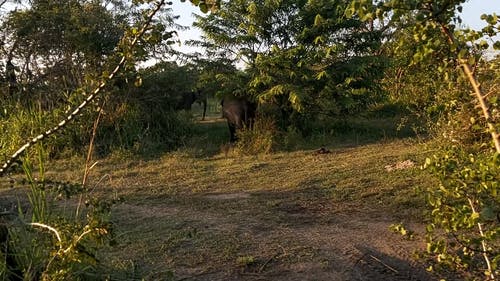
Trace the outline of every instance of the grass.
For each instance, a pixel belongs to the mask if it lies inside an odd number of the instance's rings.
[[[346,245],[357,239],[368,241],[375,246],[382,242],[384,233],[390,223],[403,222],[418,224],[424,207],[423,199],[416,194],[415,188],[431,185],[435,182],[417,167],[389,172],[384,167],[408,159],[421,164],[425,156],[421,145],[408,138],[396,138],[385,133],[368,136],[374,132],[369,128],[356,139],[324,135],[301,146],[298,141],[292,151],[278,151],[270,154],[246,155],[222,151],[228,137],[225,123],[212,120],[198,124],[196,137],[186,143],[184,148],[145,159],[131,155],[113,155],[98,162],[93,169],[89,181],[99,195],[120,198],[120,202],[112,209],[117,246],[103,251],[100,258],[107,267],[102,272],[117,280],[163,280],[185,278],[196,280],[237,280],[259,275],[267,278],[275,274],[297,278],[303,272],[314,269],[323,274],[335,273],[343,278],[350,277],[335,268],[335,251],[346,251],[346,257],[360,250],[353,246],[347,249],[330,243],[327,237],[336,237]],[[80,181],[82,168],[77,158],[60,160],[48,165],[46,177],[55,180],[75,182]],[[330,150],[327,154],[315,153],[320,145]],[[337,264],[353,265],[342,259]],[[398,249],[384,249],[396,255]],[[399,258],[410,256],[400,253]],[[315,275],[319,280],[324,275]]]

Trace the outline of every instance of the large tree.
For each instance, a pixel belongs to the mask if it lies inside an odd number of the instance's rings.
[[[292,0],[260,1],[240,0],[236,1],[223,1],[219,11],[205,17],[199,17],[196,25],[202,29],[206,41],[205,46],[212,56],[217,55],[245,63],[247,73],[252,76],[247,89],[260,99],[272,101],[279,105],[285,116],[289,116],[292,112],[337,114],[359,110],[377,98],[380,92],[375,82],[380,78],[384,64],[379,54],[381,32],[374,30],[372,24],[362,22],[356,19],[345,19],[344,12],[347,5],[345,1],[335,0],[318,0],[314,1]]]
[[[17,67],[17,77],[20,83],[24,84],[25,88],[33,91],[38,88],[50,88],[51,92],[68,92],[74,90],[75,85],[80,85],[86,74],[98,71],[103,62],[103,58],[112,52],[122,34],[117,21],[99,2],[84,2],[75,0],[65,1],[51,0],[41,1],[33,1],[28,9],[16,10],[10,12],[2,24],[3,36],[5,42],[2,54],[3,58]]]
[[[118,44],[126,29],[135,26],[141,17],[141,10],[129,1],[51,0],[33,0],[8,11],[2,20],[0,36],[2,43],[0,47],[0,59],[5,62],[4,73],[4,81],[9,77],[16,81],[16,88],[12,83],[2,88],[3,96],[14,96],[25,103],[35,100],[41,101],[42,108],[51,109],[67,102],[75,90],[85,85],[92,87],[90,81],[98,77],[103,70],[116,63],[115,58]],[[156,54],[168,53],[176,25],[170,8],[164,8],[162,15],[156,18],[147,35],[137,46],[142,50],[136,53],[136,60],[145,60]]]

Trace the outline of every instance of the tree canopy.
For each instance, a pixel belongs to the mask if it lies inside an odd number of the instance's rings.
[[[382,97],[376,82],[381,78],[386,64],[380,50],[382,43],[382,33],[374,29],[372,24],[343,16],[347,5],[346,1],[296,1],[292,0],[272,1],[252,1],[223,1],[219,10],[204,17],[199,15],[195,24],[203,31],[203,42],[209,56],[229,58],[236,63],[244,63],[245,70],[250,76],[249,83],[245,85],[246,91],[252,96],[261,100],[275,103],[289,114],[296,112],[320,113],[335,115],[351,112],[357,112]]]

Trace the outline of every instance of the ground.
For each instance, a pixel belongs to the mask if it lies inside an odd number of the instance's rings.
[[[398,163],[420,163],[425,155],[424,146],[409,139],[387,139],[371,143],[343,143],[329,146],[321,150],[314,148],[278,152],[262,155],[246,155],[224,152],[202,153],[196,148],[187,148],[148,159],[119,156],[99,160],[90,174],[89,183],[94,193],[118,200],[111,211],[116,246],[103,249],[99,256],[105,265],[112,280],[366,280],[434,280],[439,279],[425,270],[427,265],[416,254],[424,249],[422,215],[424,201],[415,188],[431,185],[433,180],[416,165],[398,165]],[[72,160],[58,162],[47,168],[47,177],[60,180],[79,181],[81,166]],[[390,231],[390,225],[401,222],[417,233],[412,240]]]
[[[189,198],[182,204],[137,205],[123,204],[116,207],[117,224],[128,231],[114,257],[121,261],[128,260],[144,273],[147,280],[162,280],[165,276],[164,270],[173,270],[178,280],[433,280],[420,263],[416,263],[412,253],[421,248],[422,244],[415,241],[408,241],[389,231],[389,226],[395,222],[393,217],[373,210],[359,210],[354,206],[345,206],[319,199],[312,201],[303,199],[309,191],[294,193],[270,192],[221,194],[218,198],[212,195]],[[187,203],[193,200],[197,203]]]

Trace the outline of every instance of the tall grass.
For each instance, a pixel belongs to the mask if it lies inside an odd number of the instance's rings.
[[[19,197],[18,215],[8,224],[8,238],[6,244],[8,251],[3,251],[0,268],[4,269],[0,275],[1,280],[10,280],[14,278],[18,280],[96,280],[91,276],[96,276],[99,264],[96,258],[97,251],[103,244],[109,241],[111,228],[109,214],[112,201],[105,200],[89,194],[81,185],[51,181],[45,178],[45,165],[47,153],[42,143],[36,145],[37,160],[35,165],[29,155],[22,158],[22,166],[26,180],[27,190],[26,198]],[[61,210],[63,198],[69,198],[84,192],[89,203],[83,208],[82,215],[72,215],[75,211],[68,211],[67,206],[77,210],[81,207],[74,204],[66,204]],[[13,257],[13,261],[7,262],[7,256]]]
[[[66,113],[62,109],[58,109],[51,111],[46,111],[34,105],[30,105],[26,106],[16,105],[14,109],[6,115],[0,118],[0,129],[3,133],[0,136],[0,157],[4,159],[9,156],[25,143],[31,138],[41,133],[50,127],[59,122]],[[59,133],[57,137],[46,138],[44,148],[48,156],[53,157],[60,156],[68,150],[75,152],[81,152],[84,148],[84,141],[89,134],[88,126],[86,126],[86,120],[91,119],[92,112],[85,112],[82,118],[67,126],[65,130]],[[37,158],[36,153],[30,150],[29,154],[33,159]]]
[[[187,140],[193,133],[193,120],[190,113],[182,112],[175,112],[171,110],[148,109],[132,104],[123,103],[105,108],[101,123],[97,130],[95,141],[97,155],[103,157],[116,151],[127,151],[134,154],[151,155],[176,148],[185,144]],[[18,106],[17,109],[0,118],[0,160],[6,159],[11,155],[28,140],[32,137],[41,133],[61,120],[65,115],[65,111],[57,109],[48,113],[33,106],[27,107]],[[70,158],[74,155],[84,155],[87,150],[87,143],[92,134],[93,121],[97,116],[99,111],[90,109],[83,112],[81,117],[70,124],[56,136],[52,136],[44,140],[44,148],[49,159],[58,158]],[[39,160],[37,155],[32,151],[27,151],[28,155],[35,163]]]
[[[279,134],[276,126],[273,120],[263,117],[261,118],[257,118],[254,123],[252,128],[244,128],[237,132],[236,152],[246,155],[265,154],[271,153],[272,151],[276,149],[277,142],[277,138]]]

